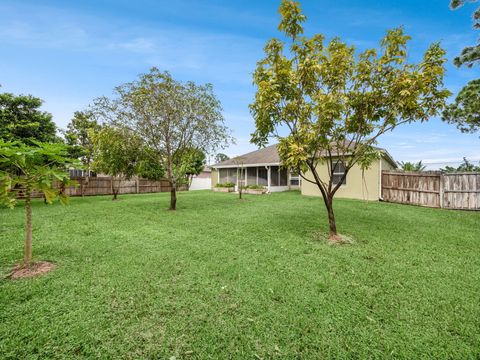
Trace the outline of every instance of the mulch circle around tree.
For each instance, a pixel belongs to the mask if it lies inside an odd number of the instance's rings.
[[[11,272],[9,277],[12,279],[17,279],[34,277],[42,275],[51,271],[56,268],[55,264],[45,261],[40,261],[30,264],[32,265],[27,265],[21,264],[16,266]]]

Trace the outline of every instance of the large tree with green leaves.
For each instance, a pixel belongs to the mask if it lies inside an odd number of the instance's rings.
[[[99,131],[101,127],[91,113],[87,111],[76,111],[72,119],[63,133],[65,138],[65,142],[69,147],[69,152],[72,158],[77,158],[81,161],[88,177],[90,172],[93,150],[93,142],[90,135]]]
[[[457,95],[453,103],[448,106],[443,113],[442,119],[447,122],[456,125],[462,132],[473,133],[480,130],[480,80],[476,79],[469,82]],[[463,65],[470,67],[480,62],[480,44],[477,45],[469,46],[463,49],[461,54],[454,59],[454,64],[458,67]],[[475,29],[480,29],[480,7],[478,7],[473,15]],[[468,1],[464,0],[452,0],[450,5],[452,9],[456,9],[464,5]],[[475,0],[470,2],[477,2]]]
[[[46,142],[58,142],[59,138],[56,135],[56,127],[53,121],[50,113],[40,110],[43,100],[29,95],[16,95],[9,93],[0,93],[0,139],[6,141],[19,141],[24,143],[31,144],[31,140]]]
[[[161,72],[156,68],[152,68],[149,73],[140,75],[137,80],[121,85],[115,89],[116,96],[112,98],[103,97],[95,100],[93,110],[102,121],[107,123],[120,124],[128,129],[141,138],[145,146],[153,150],[154,158],[165,170],[165,174],[171,185],[170,210],[175,210],[177,199],[176,192],[178,184],[185,179],[187,167],[185,163],[189,161],[191,149],[197,149],[205,154],[210,154],[218,148],[224,146],[230,139],[228,130],[224,124],[221,105],[214,93],[212,84],[198,85],[192,82],[183,83],[175,80],[168,72]]]
[[[259,61],[253,77],[257,89],[254,102],[250,106],[256,127],[251,140],[261,146],[266,145],[272,138],[279,142],[278,149],[283,165],[289,168],[300,170],[304,180],[314,183],[321,192],[328,214],[330,239],[339,240],[333,209],[333,198],[351,168],[356,164],[366,169],[379,154],[374,145],[380,136],[402,124],[417,121],[426,121],[441,110],[449,93],[443,86],[445,51],[436,43],[430,46],[419,63],[408,63],[407,58],[407,44],[410,37],[405,35],[402,28],[391,29],[381,41],[379,50],[373,48],[356,55],[355,48],[335,38],[325,44],[324,36],[320,34],[309,37],[303,36],[303,23],[306,19],[296,1],[283,0],[280,6],[281,19],[279,29],[289,41],[289,47],[280,39],[272,39],[265,46],[265,57]],[[321,178],[317,169],[324,162],[328,168],[328,177]],[[333,174],[340,163],[345,169],[342,179],[336,179]]]
[[[0,202],[11,208],[18,204],[17,199],[20,195],[24,198],[25,216],[25,238],[24,265],[32,265],[32,228],[33,230],[31,199],[35,192],[39,192],[43,194],[47,203],[51,203],[58,197],[63,204],[69,199],[61,189],[71,184],[67,170],[71,166],[80,166],[76,161],[68,158],[67,148],[62,144],[50,144],[33,141],[33,147],[19,142],[5,142],[0,139]]]

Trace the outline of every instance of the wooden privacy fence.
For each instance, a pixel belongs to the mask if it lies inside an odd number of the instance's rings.
[[[112,177],[89,177],[88,179],[85,177],[72,177],[70,178],[78,183],[78,187],[68,187],[64,190],[67,195],[72,196],[82,196],[82,194],[87,196],[98,195],[109,195],[113,194],[113,187],[117,188],[119,179]],[[121,180],[118,194],[145,193],[170,192],[171,188],[169,181],[164,179],[157,181],[148,180],[139,178],[141,179]],[[180,186],[177,190],[187,190],[186,186]],[[33,197],[41,197],[41,193],[35,193]]]
[[[445,173],[437,171],[409,172],[399,171],[382,171],[382,198],[384,201],[438,208],[470,210],[480,210],[480,173]]]

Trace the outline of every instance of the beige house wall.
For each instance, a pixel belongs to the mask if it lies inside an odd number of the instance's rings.
[[[214,188],[218,182],[218,170],[216,169],[212,169],[211,172],[211,184],[212,188]]]
[[[358,164],[352,167],[347,175],[346,184],[341,186],[336,193],[334,197],[355,199],[374,200],[378,200],[381,195],[381,171],[393,168],[391,164],[383,158],[376,160],[369,168],[363,171]],[[303,179],[302,178],[301,191],[302,195],[313,196],[321,196],[321,193],[316,184],[313,184]],[[327,164],[318,164],[317,171],[321,178],[327,181],[328,179],[328,171]],[[313,180],[313,177],[310,171],[303,175],[308,179]]]

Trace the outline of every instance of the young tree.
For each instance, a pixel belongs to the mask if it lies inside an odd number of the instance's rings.
[[[83,166],[87,173],[87,178],[90,174],[93,150],[93,144],[90,133],[91,134],[99,131],[101,127],[94,118],[91,113],[84,111],[75,111],[73,118],[67,126],[67,130],[63,131],[66,143],[69,147],[69,152],[72,158],[77,158],[82,162]]]
[[[318,186],[328,213],[330,239],[339,241],[333,208],[333,198],[351,168],[357,163],[363,168],[368,167],[379,154],[374,145],[378,137],[402,124],[417,121],[426,121],[442,109],[449,92],[443,88],[445,52],[438,44],[430,45],[419,64],[407,63],[407,43],[410,38],[399,28],[388,31],[382,40],[380,50],[370,49],[356,55],[354,47],[346,44],[336,37],[324,46],[324,36],[319,34],[309,38],[302,36],[304,17],[297,2],[283,0],[280,7],[281,20],[279,28],[290,41],[290,46],[286,51],[284,41],[271,39],[265,46],[265,58],[259,61],[253,77],[257,89],[254,102],[250,107],[257,128],[252,135],[252,142],[260,146],[267,145],[271,136],[279,142],[278,149],[284,166],[293,169],[299,169],[304,175],[308,170],[314,179],[302,175],[303,179]],[[321,162],[328,165],[328,178],[321,178],[316,169]],[[333,182],[335,167],[344,165],[345,171],[341,180]]]
[[[100,131],[96,132],[90,131],[90,135],[93,143],[93,157],[92,168],[97,172],[107,174],[116,179],[112,183],[113,200],[117,200],[122,180],[128,180],[134,176],[138,171],[138,166],[142,158],[143,141],[140,138],[127,129],[122,127],[104,126]]]
[[[241,200],[242,198],[244,186],[246,186],[245,179],[246,170],[244,166],[244,161],[245,161],[244,157],[238,156],[234,158],[233,157],[233,161],[237,166],[237,175],[238,187],[239,199]]]
[[[69,179],[69,175],[65,170],[70,166],[79,166],[79,164],[67,157],[67,148],[61,144],[50,144],[33,141],[34,146],[29,146],[19,142],[4,142],[0,140],[0,201],[12,209],[17,203],[17,198],[21,192],[25,201],[25,239],[24,264],[28,266],[32,264],[32,212],[31,201],[34,191],[43,193],[47,203],[51,203],[58,197],[62,203],[67,203],[68,197],[60,189],[72,184]],[[59,190],[55,185],[55,181],[63,184]]]
[[[425,170],[426,166],[420,161],[416,163],[410,162],[405,162],[401,161],[403,162],[398,162],[398,164],[402,170],[407,171],[421,171]]]
[[[116,97],[111,99],[105,97],[96,99],[93,109],[96,115],[105,122],[121,124],[129,129],[142,139],[145,145],[154,151],[156,159],[164,168],[171,187],[170,210],[175,210],[177,201],[176,192],[178,183],[184,180],[186,175],[185,161],[192,148],[198,149],[207,154],[226,144],[230,139],[221,113],[222,109],[219,101],[214,94],[212,85],[197,85],[192,82],[181,83],[173,79],[169,72],[161,72],[156,68],[152,68],[149,73],[140,75],[137,80],[120,86],[115,89]]]
[[[41,99],[28,95],[21,95],[17,96],[10,93],[0,93],[0,140],[9,141],[19,141],[28,144],[32,144],[31,140],[36,140],[42,142],[58,142],[59,138],[56,135],[56,127],[53,121],[50,113],[44,112],[39,110],[43,102]]]

